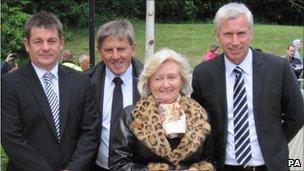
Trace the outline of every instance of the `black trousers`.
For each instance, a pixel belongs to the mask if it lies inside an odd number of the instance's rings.
[[[243,166],[239,166],[225,165],[224,167],[224,171],[267,171],[266,165],[256,166],[249,166],[245,168]]]
[[[101,167],[94,163],[90,170],[91,171],[109,171],[109,169],[104,169],[106,168]]]

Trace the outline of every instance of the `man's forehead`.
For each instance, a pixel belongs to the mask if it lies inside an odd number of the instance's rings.
[[[58,30],[56,28],[52,28],[38,27],[35,27],[31,28],[30,32],[31,38],[38,37],[54,37],[58,38],[59,36]]]
[[[42,26],[40,27],[32,27],[30,31],[32,32],[33,31],[45,31],[54,32],[58,32],[58,30],[54,27],[48,27]]]
[[[109,39],[114,39],[120,41],[128,40],[128,37],[126,36],[122,36],[118,35],[116,36],[113,35],[105,37]]]
[[[293,46],[289,46],[288,50],[293,51],[295,51],[296,48]]]
[[[121,44],[127,45],[127,44],[131,46],[133,46],[130,43],[129,39],[127,38],[129,37],[113,36],[110,36],[106,37],[106,38],[102,40],[102,43],[101,41],[102,46],[106,46],[108,45],[112,46],[114,44],[112,43],[123,45]]]

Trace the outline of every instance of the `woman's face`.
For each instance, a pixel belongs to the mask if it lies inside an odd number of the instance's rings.
[[[163,62],[160,67],[149,79],[149,86],[153,96],[161,103],[167,103],[167,104],[175,102],[178,96],[180,91],[183,84],[183,82],[182,78],[179,73],[179,66],[172,60],[168,60],[164,62]]]

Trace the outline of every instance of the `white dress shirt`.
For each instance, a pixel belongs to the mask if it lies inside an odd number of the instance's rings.
[[[103,104],[102,126],[101,138],[101,142],[99,147],[98,154],[96,162],[97,165],[104,168],[109,169],[108,162],[109,148],[110,128],[112,108],[113,93],[115,86],[115,82],[114,84],[113,80],[116,76],[106,67],[105,71],[106,73],[105,77],[104,88],[102,91],[104,91]],[[125,73],[123,73],[120,77],[123,82],[121,86],[123,95],[123,107],[125,107],[133,104],[133,69],[131,63]]]
[[[238,66],[243,69],[243,76],[245,84],[247,96],[247,101],[249,113],[248,112],[249,122],[250,142],[251,146],[252,158],[247,165],[252,166],[256,166],[265,164],[261,151],[258,140],[256,130],[253,107],[253,70],[252,63],[253,59],[251,50],[250,48],[246,57]],[[234,136],[233,110],[233,88],[235,80],[235,75],[233,72],[234,68],[238,65],[233,64],[225,55],[224,61],[225,59],[225,64],[226,72],[225,70],[226,84],[226,88],[228,116],[227,120],[228,122],[228,128],[227,138],[226,153],[225,164],[230,165],[240,165],[235,159]]]

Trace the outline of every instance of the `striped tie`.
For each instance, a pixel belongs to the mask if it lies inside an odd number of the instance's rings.
[[[235,150],[235,155],[236,159],[242,166],[247,167],[248,163],[252,157],[251,152],[249,129],[248,108],[247,103],[246,90],[244,82],[242,75],[243,70],[238,66],[232,71],[236,74],[236,79],[234,84],[233,105],[234,132]]]
[[[53,88],[52,84],[52,80],[53,74],[49,72],[47,72],[43,77],[45,82],[46,88],[45,86],[45,91],[47,99],[48,100],[54,122],[55,128],[56,128],[56,132],[58,140],[60,140],[60,132],[59,115],[59,100]]]

